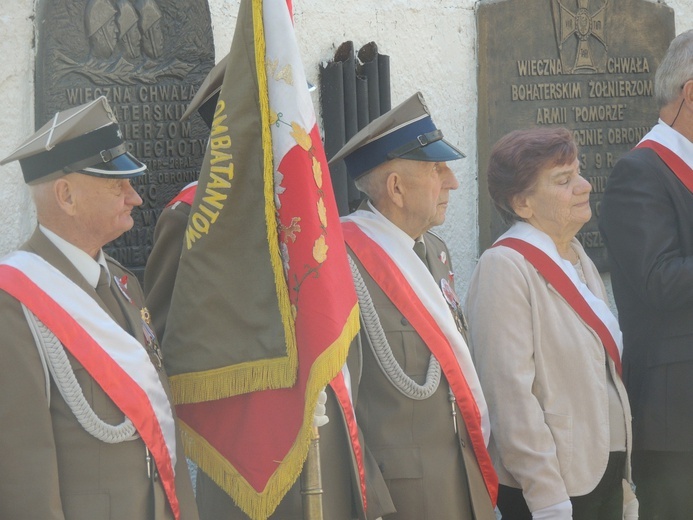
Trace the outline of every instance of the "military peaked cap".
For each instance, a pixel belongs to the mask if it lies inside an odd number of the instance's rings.
[[[34,134],[28,138],[9,156],[2,160],[0,164],[19,160],[26,183],[31,184],[46,181],[49,176],[53,177],[74,172],[100,177],[119,178],[128,178],[143,175],[147,167],[129,153],[116,119],[105,97],[102,96],[93,101],[55,114],[53,118]]]
[[[223,81],[228,61],[229,55],[227,55],[216,65],[211,70],[206,77],[182,116],[181,120],[187,119],[196,109],[209,128],[211,128],[219,94]]]
[[[462,152],[443,138],[443,133],[434,124],[421,93],[417,92],[407,100],[371,122],[351,138],[330,161],[330,165],[343,159],[346,164],[348,173],[354,180],[382,163],[397,158],[429,162],[445,162],[466,157]]]

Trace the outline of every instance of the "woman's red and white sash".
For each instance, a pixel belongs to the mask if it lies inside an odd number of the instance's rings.
[[[689,191],[693,193],[693,144],[686,138],[665,124],[660,121],[638,144],[635,148],[648,148],[653,150],[666,164]]]
[[[176,440],[174,419],[168,397],[144,347],[117,324],[98,304],[93,298],[58,270],[36,254],[17,250],[0,260],[0,288],[21,302],[49,329],[101,387],[126,417],[130,419],[153,456],[173,513],[178,520],[180,514],[175,489]]]
[[[598,336],[607,354],[613,361],[618,375],[622,374],[621,358],[622,346],[622,337],[618,323],[605,302],[594,295],[590,289],[580,280],[576,270],[569,261],[561,258],[552,240],[545,234],[527,223],[519,222],[496,241],[492,247],[506,246],[522,254],[527,261],[534,266],[546,281],[552,285],[578,315]]]
[[[490,432],[487,406],[467,345],[458,330],[449,308],[436,282],[413,250],[413,240],[405,238],[403,232],[384,217],[367,211],[358,211],[343,219],[343,229],[346,242],[369,274],[410,323],[421,337],[438,361],[456,399],[462,415],[483,477],[492,502],[496,504],[498,479],[486,447]]]

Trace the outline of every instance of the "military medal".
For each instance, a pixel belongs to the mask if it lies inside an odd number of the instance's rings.
[[[440,281],[441,290],[446,301],[447,302],[459,331],[467,330],[467,325],[466,320],[462,311],[462,306],[458,297],[449,283],[444,277]]]
[[[150,313],[146,307],[140,309],[141,318],[143,329],[143,333],[146,347],[149,351],[152,360],[156,367],[160,369],[163,364],[163,355],[154,332],[151,327],[151,317]]]
[[[145,344],[153,364],[160,370],[163,365],[163,356],[155,334],[151,327],[151,316],[149,311],[146,307],[140,308],[140,314],[142,325]],[[121,293],[131,305],[136,305],[127,292],[128,275],[124,275],[121,277],[114,276],[113,278],[117,286]]]
[[[113,276],[113,278],[116,284],[121,293],[126,299],[130,304],[135,304],[130,297],[127,292],[127,285],[128,279],[127,274],[121,277]]]

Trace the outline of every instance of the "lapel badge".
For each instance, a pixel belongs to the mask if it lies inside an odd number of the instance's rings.
[[[447,264],[447,255],[445,251],[441,251],[439,254],[439,258],[440,260],[443,264]]]
[[[128,280],[127,275],[125,275],[121,277],[114,276],[113,278],[118,288],[123,295],[130,304],[134,304],[127,292],[127,284]]]

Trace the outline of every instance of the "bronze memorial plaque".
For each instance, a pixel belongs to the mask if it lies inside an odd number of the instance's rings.
[[[654,76],[658,65],[674,35],[674,14],[672,8],[645,0],[482,0],[477,12],[479,65],[478,72],[479,109],[478,116],[480,251],[485,249],[506,229],[488,196],[486,173],[491,146],[502,136],[515,129],[544,125],[565,126],[573,131],[579,146],[582,172],[592,185],[591,204],[593,216],[577,236],[600,271],[608,270],[606,250],[597,227],[600,205],[607,178],[616,160],[635,145],[657,123],[658,111],[654,96]]]
[[[105,96],[114,110],[131,153],[147,164],[148,174],[133,180],[144,204],[134,211],[135,227],[105,248],[108,253],[141,276],[152,245],[155,222],[160,212],[179,190],[198,176],[204,154],[209,131],[198,115],[180,123],[180,117],[214,63],[214,48],[208,3],[203,0],[40,0],[37,10],[38,43],[36,67],[36,127],[41,126],[56,112]]]

